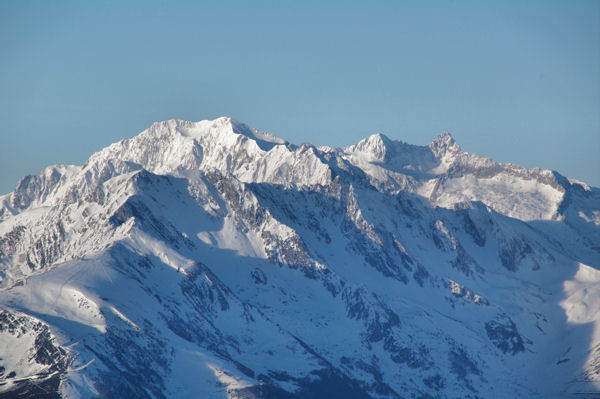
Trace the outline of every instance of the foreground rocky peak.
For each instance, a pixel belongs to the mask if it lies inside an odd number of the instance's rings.
[[[172,120],[156,123],[140,134],[98,151],[83,166],[54,166],[21,180],[13,192],[0,198],[0,349],[0,374],[0,396],[46,394],[56,397],[132,397],[279,398],[328,397],[386,398],[415,397],[559,397],[599,391],[600,339],[598,314],[600,285],[600,190],[567,179],[555,172],[500,164],[486,157],[461,151],[450,135],[440,135],[429,146],[416,146],[375,134],[346,148],[318,148],[310,144],[295,145],[226,117],[211,121],[191,122]]]

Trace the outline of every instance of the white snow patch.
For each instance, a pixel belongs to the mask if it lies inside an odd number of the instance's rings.
[[[249,387],[255,385],[255,384],[247,381],[240,376],[233,376],[228,373],[224,370],[213,364],[206,364],[213,372],[215,376],[226,388],[228,393],[237,390]]]
[[[132,321],[128,318],[116,308],[114,306],[110,305],[109,304],[109,309],[116,315],[136,330],[140,332],[140,328]]]
[[[0,345],[2,356],[2,365],[5,369],[7,373],[14,371],[19,378],[34,375],[45,371],[48,367],[35,362],[29,362],[29,356],[31,356],[29,349],[35,347],[34,343],[37,336],[34,331],[29,331],[22,335],[15,334],[11,334],[7,328],[0,332]],[[7,388],[0,385],[0,392],[5,391]]]
[[[579,263],[579,268],[573,279],[564,282],[564,291],[567,298],[560,304],[565,310],[569,323],[579,324],[586,323],[592,323],[596,324],[600,323],[600,271],[589,266]],[[596,338],[600,338],[599,334]]]
[[[23,307],[42,314],[59,317],[63,319],[73,321],[93,328],[104,334],[106,331],[106,325],[105,320],[97,304],[77,289],[66,285],[57,281],[44,281],[28,279],[26,285],[5,293],[12,299],[13,304],[20,308]]]
[[[560,304],[565,311],[568,323],[579,325],[582,324],[592,324],[593,330],[588,345],[587,357],[584,368],[588,370],[593,370],[597,369],[598,361],[598,356],[597,349],[600,343],[600,271],[589,266],[579,263],[578,270],[572,280],[565,281],[563,285],[566,298]],[[600,380],[593,378],[588,381],[600,390]]]
[[[252,230],[245,234],[240,231],[232,217],[226,217],[221,230],[214,232],[197,234],[199,238],[210,245],[214,245],[216,240],[216,246],[220,248],[228,249],[236,251],[241,256],[245,256],[257,258],[266,258],[264,251],[264,244],[262,238]]]
[[[481,201],[496,211],[507,216],[525,221],[536,220],[550,220],[554,216],[565,193],[547,184],[540,183],[535,180],[527,180],[507,174],[499,174],[489,178],[478,178],[472,175],[468,175],[457,178],[449,179],[444,183],[443,191],[439,197],[437,205],[450,209],[457,203],[472,201]]]
[[[163,242],[158,240],[138,229],[135,229],[135,232],[131,235],[130,240],[133,241],[133,247],[143,249],[145,252],[150,253],[156,256],[165,264],[185,275],[187,269],[193,266],[195,262],[183,256],[169,247]]]
[[[592,213],[589,215],[582,211],[578,211],[578,216],[584,220],[589,223],[593,223],[595,226],[599,226],[600,228],[600,212],[599,210],[595,210],[590,212]]]

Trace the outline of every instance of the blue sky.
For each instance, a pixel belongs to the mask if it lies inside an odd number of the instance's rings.
[[[0,1],[0,193],[10,192],[20,177],[55,163],[81,164],[94,152],[119,139],[134,136],[155,121],[173,118],[201,120],[227,115],[296,143],[309,142],[319,145],[348,145],[376,131],[413,144],[427,144],[438,134],[449,130],[464,150],[487,155],[499,161],[558,170],[565,175],[600,187],[600,1],[502,1],[276,2],[246,1],[224,2],[113,2],[9,1]]]

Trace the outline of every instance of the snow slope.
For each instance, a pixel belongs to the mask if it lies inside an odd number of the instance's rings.
[[[135,137],[117,142],[90,157],[83,166],[54,166],[21,180],[13,192],[0,197],[0,349],[0,394],[84,398],[92,397],[321,398],[589,397],[600,393],[600,190],[566,178],[556,172],[496,163],[489,158],[463,152],[448,133],[438,137],[428,146],[414,146],[376,134],[346,148],[297,146],[229,118],[192,122],[173,120],[157,123]]]

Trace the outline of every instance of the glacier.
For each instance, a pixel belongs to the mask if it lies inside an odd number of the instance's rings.
[[[498,163],[488,157],[464,152],[448,132],[437,137],[427,146],[416,146],[376,133],[349,147],[318,147],[307,143],[296,145],[228,117],[196,122],[176,120],[160,121],[131,139],[123,139],[92,155],[84,165],[55,165],[20,180],[13,191],[0,197],[0,397],[89,398],[530,398],[600,397],[600,190],[551,171]]]

